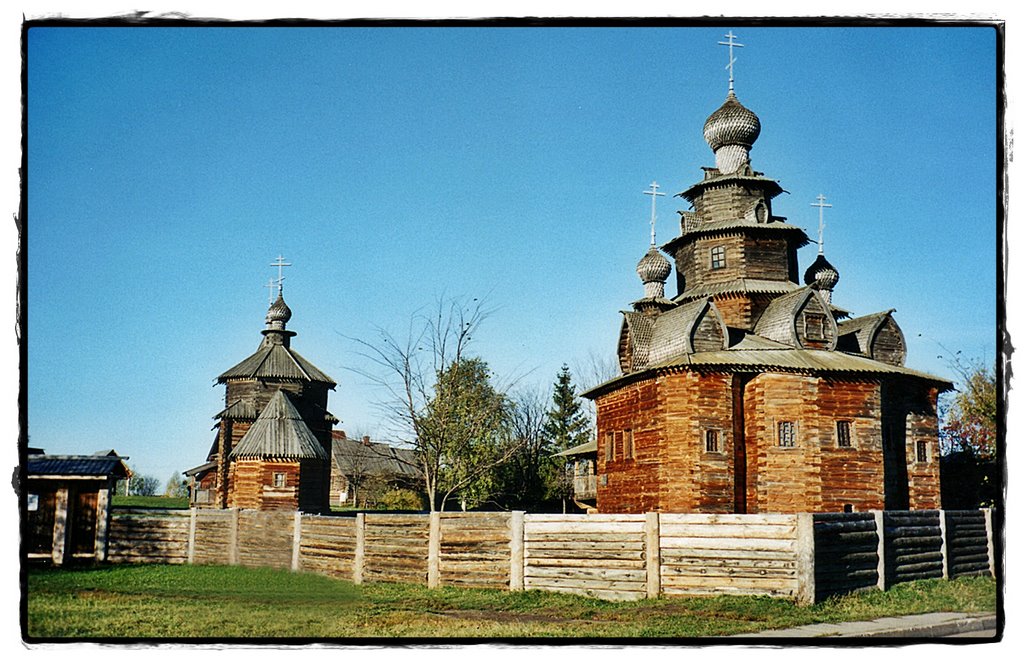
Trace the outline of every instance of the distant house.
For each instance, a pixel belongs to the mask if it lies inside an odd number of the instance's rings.
[[[575,504],[586,511],[596,511],[597,487],[597,439],[587,442],[558,453],[553,456],[566,458],[567,464],[572,480],[572,494]]]
[[[421,492],[423,479],[413,450],[398,448],[379,442],[371,442],[369,436],[363,436],[361,440],[349,439],[343,430],[334,430],[332,434],[332,452],[330,498],[331,504],[360,507],[374,506],[382,494],[399,488]]]
[[[29,449],[25,468],[26,484],[25,511],[26,528],[25,547],[28,559],[48,559],[58,566],[71,558],[102,560],[106,558],[106,531],[109,518],[111,497],[118,480],[130,478],[131,473],[123,458],[111,450],[89,455],[47,455],[39,449]]]

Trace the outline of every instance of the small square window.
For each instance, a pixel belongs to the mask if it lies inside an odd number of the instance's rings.
[[[720,452],[720,431],[717,429],[707,429],[705,432],[705,452]]]
[[[711,269],[723,269],[726,265],[726,255],[724,246],[716,246],[711,249],[710,256],[710,265]]]
[[[916,459],[918,463],[923,463],[928,461],[928,456],[927,441],[916,441]]]
[[[836,434],[838,447],[845,448],[852,447],[851,434],[851,421],[840,420],[836,422]]]
[[[825,339],[825,315],[809,312],[804,314],[805,337],[809,340],[821,341]]]
[[[275,488],[281,488],[285,487],[286,483],[286,474],[278,472],[273,474],[273,484]]]
[[[778,422],[778,447],[796,447],[795,423],[790,421]]]

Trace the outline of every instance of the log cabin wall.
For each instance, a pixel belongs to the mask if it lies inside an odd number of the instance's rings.
[[[809,427],[817,437],[820,447],[820,477],[827,486],[822,489],[821,511],[833,512],[879,510],[884,508],[884,482],[880,411],[881,405],[881,386],[878,382],[819,379],[817,384],[819,415],[816,423]],[[841,423],[846,429],[840,430]]]
[[[636,512],[656,510],[660,507],[660,476],[663,471],[661,463],[664,443],[664,427],[660,421],[663,404],[657,379],[648,379],[622,388],[602,399],[598,407],[597,434],[598,441],[597,498],[598,508],[621,512]]]

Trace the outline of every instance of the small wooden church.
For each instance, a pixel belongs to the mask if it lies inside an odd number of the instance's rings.
[[[704,123],[704,136],[715,157],[715,167],[705,167],[703,178],[677,195],[692,205],[680,214],[680,234],[656,248],[652,223],[652,245],[636,267],[645,292],[623,315],[617,349],[621,375],[584,393],[597,405],[597,509],[601,512],[795,513],[938,508],[940,504],[937,399],[952,383],[905,367],[906,342],[892,310],[855,318],[832,301],[839,274],[826,258],[819,239],[819,254],[800,280],[796,252],[810,241],[804,230],[773,213],[772,202],[783,190],[777,182],[752,169],[748,155],[761,130],[759,116],[739,103],[731,80],[727,99]],[[667,299],[664,288],[674,265],[677,295]]]
[[[216,436],[205,464],[186,472],[192,481],[191,506],[264,510],[287,509],[315,512],[329,510],[332,428],[338,421],[327,409],[328,391],[335,389],[335,382],[291,347],[291,339],[296,333],[285,327],[292,316],[279,285],[277,299],[269,307],[262,341],[257,351],[219,376],[217,381],[226,385],[225,408],[216,415]]]

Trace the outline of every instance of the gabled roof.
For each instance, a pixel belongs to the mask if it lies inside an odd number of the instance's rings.
[[[720,314],[712,301],[705,299],[692,301],[662,314],[656,318],[649,351],[649,363],[656,363],[680,353],[694,353],[693,337],[696,327],[705,313],[713,314],[721,329],[724,343],[729,334]]]
[[[234,378],[274,378],[325,383],[333,388],[337,383],[294,350],[281,344],[264,344],[252,355],[218,376],[217,381],[222,382]]]
[[[105,453],[101,455],[56,455],[36,454],[27,456],[26,471],[28,477],[56,477],[65,476],[102,478],[103,477],[125,478],[130,475],[130,470],[121,458],[116,453],[112,455]]]
[[[328,460],[327,453],[302,419],[300,415],[283,390],[277,390],[267,405],[230,454],[229,458],[284,458],[289,459],[312,458]]]
[[[365,444],[361,441],[349,438],[341,431],[332,432],[332,458],[339,471],[346,475],[356,474],[368,476],[419,478],[421,475],[414,450],[395,447],[386,443],[372,442]]]
[[[805,286],[789,293],[775,298],[764,311],[755,325],[754,332],[759,335],[795,347],[800,347],[800,341],[797,330],[796,321],[800,311],[812,298],[816,300],[825,313],[826,321],[834,328],[835,322],[828,304],[814,288]],[[835,332],[831,338],[830,349],[834,347]]]

